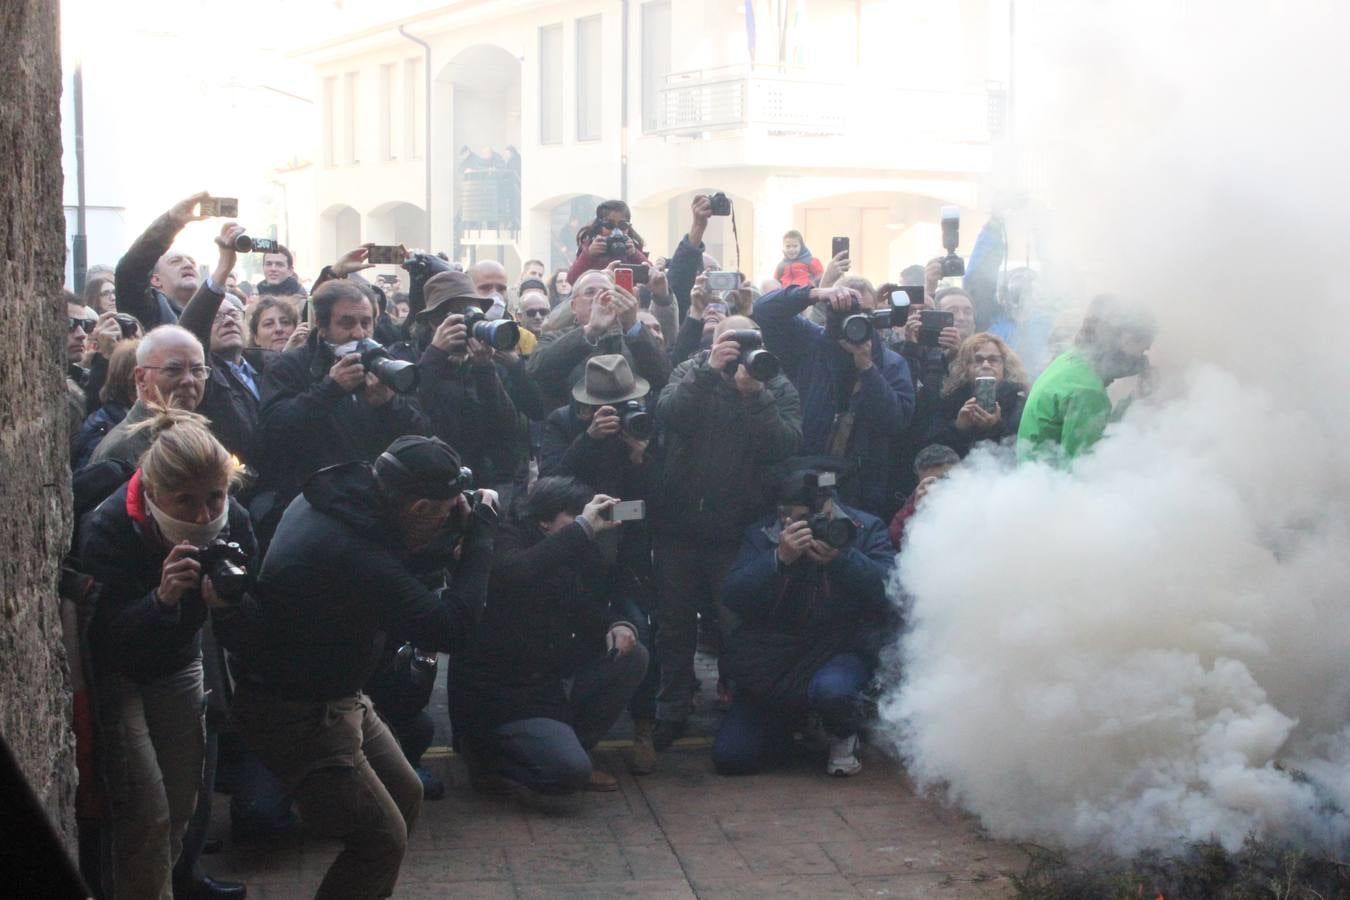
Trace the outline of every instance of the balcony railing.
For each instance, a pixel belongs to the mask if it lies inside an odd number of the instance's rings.
[[[1002,95],[997,91],[937,91],[897,88],[863,81],[823,80],[803,72],[776,68],[738,66],[669,74],[660,93],[655,133],[672,136],[688,136],[727,131],[750,131],[773,135],[820,136],[865,135],[871,138],[921,135],[927,138],[963,142],[985,142],[1001,127]]]

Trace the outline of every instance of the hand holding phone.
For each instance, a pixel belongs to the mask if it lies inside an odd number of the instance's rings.
[[[837,236],[832,238],[831,251],[831,258],[837,257],[841,253],[848,254],[850,249],[850,242],[848,236]]]
[[[634,277],[632,268],[616,268],[614,272],[614,281],[616,286],[630,293],[634,291]]]
[[[216,197],[208,196],[201,199],[199,203],[199,215],[203,217],[217,217],[234,218],[238,216],[238,200],[234,198]]]

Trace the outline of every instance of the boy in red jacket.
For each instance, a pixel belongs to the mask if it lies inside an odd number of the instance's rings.
[[[783,237],[783,258],[777,266],[774,276],[781,286],[785,288],[793,286],[817,286],[823,273],[823,265],[811,255],[799,231],[789,230]]]

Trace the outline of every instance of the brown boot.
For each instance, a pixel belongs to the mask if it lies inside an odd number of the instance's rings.
[[[645,775],[653,773],[656,765],[657,753],[654,745],[653,734],[655,724],[654,720],[635,720],[635,734],[629,768],[630,772],[635,775]]]
[[[592,792],[613,792],[619,790],[619,782],[614,776],[598,768],[593,765],[592,772],[585,789]]]

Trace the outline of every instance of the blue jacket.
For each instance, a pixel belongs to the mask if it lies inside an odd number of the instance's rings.
[[[885,637],[893,611],[885,590],[896,555],[886,527],[879,519],[835,501],[835,515],[850,518],[859,527],[854,540],[834,561],[823,566],[802,559],[790,566],[781,566],[776,554],[781,523],[775,513],[758,520],[744,532],[739,555],[723,583],[722,602],[746,624],[761,623],[778,626],[773,630],[788,634],[827,633],[855,622],[857,626],[850,649],[865,654],[876,653]]]
[[[766,294],[755,303],[754,316],[762,330],[766,348],[780,358],[784,372],[796,386],[802,399],[802,453],[826,454],[837,411],[852,410],[855,420],[846,455],[853,466],[843,490],[845,500],[874,515],[886,515],[892,505],[889,487],[893,443],[913,417],[915,396],[907,362],[873,335],[873,367],[859,376],[849,353],[825,337],[825,329],[798,315],[811,304],[809,287],[792,287]]]

